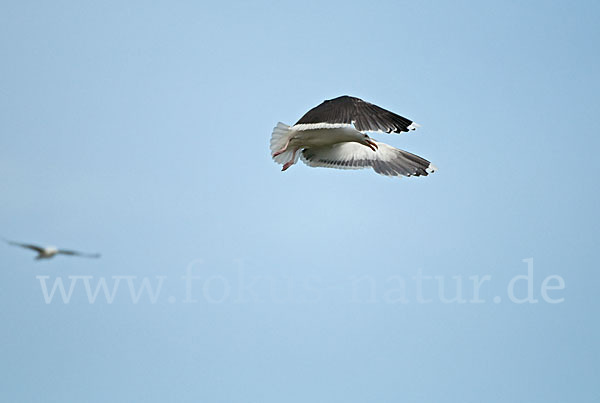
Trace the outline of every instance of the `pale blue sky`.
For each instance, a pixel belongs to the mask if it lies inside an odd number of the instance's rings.
[[[595,402],[599,400],[598,249],[597,181],[600,6],[592,1],[263,2],[212,3],[178,2],[57,1],[0,3],[0,235],[11,239],[103,253],[99,261],[62,257],[36,263],[30,251],[0,244],[3,279],[0,286],[0,400],[26,402],[489,402]],[[358,96],[421,123],[418,132],[396,136],[380,134],[373,137],[431,160],[440,170],[428,178],[386,178],[369,171],[313,169],[300,164],[283,173],[270,159],[268,145],[272,127],[279,121],[291,124],[318,102],[344,94]],[[50,276],[48,281],[75,275],[112,280],[112,276],[165,277],[156,304],[143,295],[136,305],[129,298],[125,278],[111,305],[101,297],[90,305],[80,282],[68,304],[56,299],[46,305],[37,276]],[[432,303],[418,303],[413,277],[419,274],[462,279],[466,304],[442,303],[431,280],[426,291]],[[511,278],[527,273],[526,258],[534,258],[534,304],[509,302],[506,291]],[[541,282],[549,275],[560,275],[566,286],[549,294],[565,302],[550,305],[540,297]],[[394,278],[405,279],[407,303],[391,303],[389,291]],[[492,277],[480,291],[485,303],[473,304],[470,276]],[[195,303],[184,303],[186,267],[201,278],[193,281]],[[522,281],[514,292],[526,292]]]

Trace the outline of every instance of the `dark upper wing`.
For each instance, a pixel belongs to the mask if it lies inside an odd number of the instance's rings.
[[[400,133],[415,129],[418,125],[408,119],[373,104],[364,101],[358,98],[347,96],[342,96],[337,98],[325,101],[321,104],[308,111],[295,125],[305,124],[307,125],[320,123],[341,124],[354,124],[355,128],[360,131],[375,131]]]
[[[101,254],[92,254],[80,252],[69,250],[64,250],[60,249],[57,253],[67,255],[85,257],[95,258],[99,258]]]
[[[35,245],[29,244],[25,244],[11,241],[7,241],[10,245],[19,246],[21,247],[30,249],[41,253],[42,252],[45,250],[41,247]]]

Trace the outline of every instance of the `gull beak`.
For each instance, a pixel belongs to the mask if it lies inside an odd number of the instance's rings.
[[[374,151],[375,151],[379,148],[378,147],[377,143],[370,139],[366,139],[366,145]]]

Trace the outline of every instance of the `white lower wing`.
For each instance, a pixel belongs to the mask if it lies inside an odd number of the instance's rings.
[[[390,146],[384,143],[376,142],[378,148],[375,152],[368,147],[354,142],[345,142],[326,147],[308,148],[303,150],[301,158],[308,165],[312,167],[326,167],[344,169],[359,169],[372,167],[379,174],[390,176],[426,176],[437,169],[430,162],[418,156]]]

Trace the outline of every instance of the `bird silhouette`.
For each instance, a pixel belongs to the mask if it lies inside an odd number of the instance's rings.
[[[99,258],[101,255],[97,253],[86,253],[72,250],[60,249],[54,246],[46,246],[44,247],[32,244],[16,242],[5,239],[3,240],[10,245],[17,246],[35,251],[39,254],[35,257],[36,260],[47,259],[52,258],[58,254],[90,258]]]

